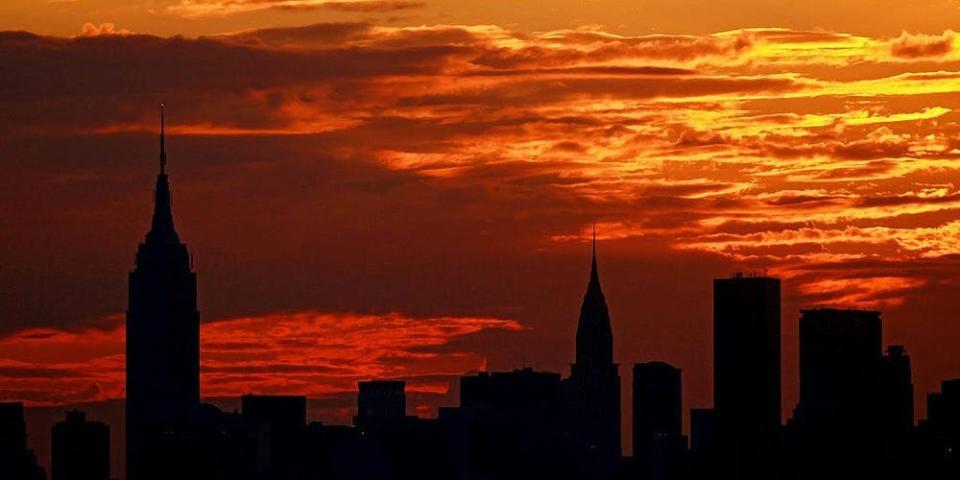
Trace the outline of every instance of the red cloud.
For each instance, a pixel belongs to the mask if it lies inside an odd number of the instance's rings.
[[[301,312],[232,319],[202,324],[202,392],[205,397],[235,397],[245,393],[288,393],[320,397],[354,391],[357,380],[377,378],[408,378],[411,391],[432,394],[447,392],[446,378],[485,368],[486,360],[482,353],[441,348],[455,339],[492,330],[518,331],[524,328],[515,321],[489,318],[457,317],[413,318],[399,314],[371,315],[340,313]],[[114,327],[106,330],[87,329],[75,332],[49,329],[31,329],[0,339],[0,399],[20,400],[32,405],[55,405],[123,397],[124,362],[123,347],[124,329],[115,316]]]

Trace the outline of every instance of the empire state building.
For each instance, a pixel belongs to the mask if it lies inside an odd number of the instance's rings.
[[[171,205],[171,195],[166,168],[166,155],[164,142],[163,109],[161,105],[160,170],[156,180],[154,207],[151,228],[137,251],[135,268],[129,275],[129,295],[126,321],[126,479],[131,480],[154,478],[165,460],[161,458],[159,444],[165,434],[189,423],[199,405],[199,313],[197,307],[197,278],[191,264],[187,246],[181,242],[174,226]]]

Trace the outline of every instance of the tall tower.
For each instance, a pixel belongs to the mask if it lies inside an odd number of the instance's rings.
[[[794,444],[792,450],[797,479],[884,478],[907,458],[899,454],[907,450],[905,443],[913,426],[912,386],[909,360],[903,347],[891,346],[887,355],[883,355],[881,314],[877,311],[823,308],[802,311],[800,322],[800,399],[790,423],[789,438]]]
[[[161,458],[159,444],[165,432],[187,424],[199,405],[199,313],[197,309],[197,277],[193,271],[186,245],[181,242],[174,228],[171,206],[171,194],[165,169],[166,163],[163,123],[163,108],[161,104],[160,169],[156,182],[155,199],[151,228],[137,251],[135,268],[129,275],[129,302],[126,320],[126,479],[131,480],[149,478],[171,459]]]
[[[681,370],[664,362],[635,363],[633,371],[633,460],[642,478],[655,479],[670,479],[679,478],[684,454],[686,449],[686,439],[682,434],[682,403]]]
[[[621,427],[619,366],[613,360],[613,339],[610,317],[598,274],[596,250],[596,235],[594,231],[592,263],[589,282],[581,308],[576,335],[576,361],[571,366],[571,376],[565,381],[568,400],[571,439],[585,477],[589,478],[608,477],[617,467],[621,454]]]
[[[743,276],[738,274],[731,278],[714,280],[714,393],[716,422],[721,478],[747,480],[771,480],[777,478],[781,416],[781,323],[780,280],[776,278]]]

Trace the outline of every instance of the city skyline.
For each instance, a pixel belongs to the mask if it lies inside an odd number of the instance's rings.
[[[176,232],[167,165],[164,104],[160,104],[159,161],[150,226],[138,248],[134,270],[130,271],[125,355],[136,360],[125,365],[127,389],[135,393],[125,398],[122,456],[110,441],[110,427],[74,409],[52,428],[52,480],[107,478],[111,470],[120,477],[141,480],[187,475],[191,478],[304,478],[296,475],[333,475],[337,478],[414,478],[448,478],[460,469],[506,478],[527,478],[547,472],[557,478],[610,479],[634,475],[663,480],[719,475],[729,479],[812,478],[843,478],[868,472],[873,476],[898,471],[911,461],[927,461],[921,452],[935,452],[938,428],[947,432],[945,457],[949,459],[957,406],[946,404],[917,425],[914,415],[914,390],[910,359],[902,345],[889,345],[883,353],[881,312],[861,309],[813,308],[800,311],[800,400],[785,423],[782,417],[781,342],[781,280],[764,274],[739,272],[713,280],[714,404],[710,409],[690,409],[691,442],[683,433],[682,370],[661,361],[633,364],[633,417],[623,429],[623,394],[613,346],[615,334],[599,274],[596,225],[592,231],[590,274],[577,322],[575,357],[568,376],[528,368],[460,377],[459,405],[441,406],[438,420],[431,420],[407,409],[405,380],[372,378],[358,381],[357,409],[352,423],[361,436],[308,420],[306,395],[244,394],[232,415],[200,398],[200,315],[197,309],[197,277],[189,251]],[[331,447],[358,462],[365,455],[387,455],[350,475],[334,463],[304,464],[301,455],[312,447],[324,458]],[[414,459],[419,448],[441,448],[439,437],[465,446],[463,451],[437,452],[439,463],[424,471]],[[24,417],[22,403],[7,403],[5,425]],[[925,394],[930,406],[942,395],[954,395],[944,380],[941,391]],[[228,458],[258,452],[247,467]],[[0,468],[9,468],[10,445],[5,444]],[[0,434],[17,438],[25,423]],[[920,464],[928,476],[937,469],[937,462]],[[628,455],[620,443],[628,435],[634,440]],[[33,480],[32,475],[14,470],[16,479]],[[371,451],[370,439],[385,443]]]
[[[711,370],[699,353],[710,346],[706,279],[761,268],[784,279],[784,373],[787,382],[796,377],[797,311],[810,305],[875,307],[884,310],[890,343],[916,344],[917,386],[927,391],[956,372],[956,360],[943,353],[958,342],[955,289],[954,95],[949,73],[957,62],[947,12],[940,12],[941,28],[931,29],[929,13],[899,16],[908,30],[852,25],[843,29],[841,11],[824,13],[825,26],[756,7],[757,24],[689,25],[652,33],[635,25],[576,26],[564,1],[556,18],[541,25],[431,23],[419,7],[398,10],[412,19],[388,22],[377,14],[321,10],[292,13],[273,26],[278,9],[186,20],[169,11],[162,29],[146,28],[130,17],[89,18],[98,27],[4,33],[4,64],[23,66],[4,77],[3,151],[11,187],[2,193],[9,267],[0,273],[5,292],[0,338],[10,375],[0,376],[0,389],[39,406],[122,397],[123,279],[114,273],[130,266],[124,247],[139,238],[155,139],[155,105],[166,100],[175,112],[168,133],[182,158],[176,170],[185,186],[179,206],[199,264],[210,268],[198,279],[208,341],[235,347],[274,321],[354,340],[367,323],[399,325],[428,343],[409,349],[378,340],[372,352],[354,342],[352,356],[372,359],[317,382],[328,347],[269,352],[312,372],[284,371],[245,379],[235,369],[264,370],[271,362],[239,361],[235,350],[219,352],[207,369],[206,395],[232,396],[256,386],[308,388],[314,396],[345,394],[362,374],[419,377],[410,387],[427,395],[447,390],[454,375],[493,362],[492,369],[534,364],[561,371],[573,352],[570,337],[583,249],[597,221],[621,333],[613,347],[624,363],[665,358],[689,372],[691,406],[709,404]],[[85,8],[85,2],[55,2],[50,18],[67,19]],[[18,29],[30,18],[12,2],[0,28]],[[594,14],[604,17],[623,12],[621,3],[601,0]],[[82,341],[98,347],[76,351],[61,346]],[[509,101],[511,88],[527,97],[526,105]],[[783,398],[796,399],[797,385],[787,383]],[[669,9],[647,6],[650,14],[662,19]],[[542,61],[522,60],[536,52],[551,52]],[[50,82],[75,77],[69,89]],[[402,365],[387,360],[399,357],[417,359]],[[269,353],[251,347],[248,359]],[[514,15],[494,7],[487,14]],[[418,403],[435,411],[436,400]]]

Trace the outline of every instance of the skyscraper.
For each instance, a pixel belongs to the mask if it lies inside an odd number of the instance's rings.
[[[156,475],[169,460],[158,453],[164,449],[155,448],[162,435],[179,426],[187,424],[199,406],[199,313],[197,309],[197,280],[186,245],[181,242],[174,227],[171,205],[171,194],[165,169],[166,165],[163,125],[163,109],[161,105],[160,170],[156,182],[154,208],[151,227],[137,253],[135,269],[129,274],[129,303],[126,319],[126,473],[128,480],[139,480]]]
[[[635,364],[633,368],[633,437],[634,461],[641,478],[658,479],[681,478],[681,467],[686,448],[686,438],[682,436],[682,412],[681,370],[661,361]]]
[[[405,381],[398,381],[380,380],[378,381],[363,381],[358,383],[358,413],[354,420],[354,424],[359,427],[363,427],[402,422],[406,416],[406,404]]]
[[[104,423],[86,420],[84,412],[74,410],[67,413],[65,421],[59,422],[52,427],[52,445],[51,480],[108,480],[110,476],[110,438],[109,427]]]
[[[802,311],[800,322],[800,401],[789,424],[789,437],[794,451],[793,470],[799,479],[874,478],[892,472],[901,460],[894,452],[903,450],[905,438],[913,424],[911,375],[909,360],[902,347],[892,346],[884,357],[882,347],[882,322],[878,311],[823,308]]]
[[[616,469],[621,455],[620,431],[621,427],[619,366],[613,360],[613,340],[612,329],[608,310],[599,280],[596,251],[596,240],[594,235],[592,262],[589,282],[581,307],[576,336],[576,362],[571,365],[571,374],[565,384],[567,390],[571,439],[581,467],[587,477],[606,476]]]
[[[889,478],[903,478],[911,474],[911,467],[914,462],[910,455],[911,447],[915,444],[914,427],[914,408],[912,374],[910,358],[903,346],[890,345],[881,360],[881,366],[879,374],[878,397],[879,405],[877,417],[881,426],[880,436],[883,443],[883,456],[886,460],[885,467],[890,473]]]
[[[882,391],[883,411],[882,416],[887,422],[887,427],[893,435],[901,435],[910,431],[914,425],[914,410],[912,372],[910,358],[907,354],[905,347],[898,345],[892,345],[887,347],[887,352],[882,358],[881,387]]]
[[[681,370],[662,362],[636,363],[633,368],[633,397],[634,413],[633,420],[634,456],[641,454],[645,445],[653,438],[659,436],[680,436],[682,427],[681,408]]]
[[[810,405],[825,405],[838,408],[873,395],[872,387],[882,356],[882,332],[880,312],[862,310],[814,309],[802,311],[800,322],[800,403]]]
[[[780,280],[775,278],[746,276],[738,274],[730,278],[714,280],[714,392],[720,466],[724,479],[771,479],[777,476],[776,470],[781,418]]]

